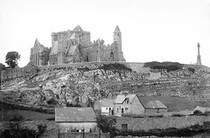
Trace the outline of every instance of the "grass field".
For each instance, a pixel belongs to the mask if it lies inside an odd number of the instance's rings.
[[[11,107],[4,104],[0,104],[0,121],[9,121],[15,117],[13,116],[22,116],[24,120],[45,120],[50,118],[54,118],[55,117],[54,114],[40,113],[41,112],[31,111],[26,110],[12,109]]]
[[[169,112],[170,111],[179,111],[189,109],[187,110],[192,110],[198,106],[205,106],[210,107],[210,102],[203,103],[201,102],[189,100],[189,98],[181,97],[177,97],[161,96],[146,96],[144,97],[140,97],[140,101],[141,99],[144,103],[144,101],[157,100],[161,101],[161,102],[167,106]]]

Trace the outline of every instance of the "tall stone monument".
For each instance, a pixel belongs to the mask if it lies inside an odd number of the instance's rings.
[[[202,65],[200,52],[200,45],[199,42],[197,46],[198,48],[198,52],[197,59],[197,63],[195,64],[200,65]]]

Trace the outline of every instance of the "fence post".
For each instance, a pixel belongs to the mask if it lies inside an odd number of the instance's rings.
[[[85,136],[84,129],[82,129],[83,138],[85,138]]]
[[[99,138],[101,138],[101,132],[99,127]]]
[[[60,129],[58,129],[58,138],[60,138]]]

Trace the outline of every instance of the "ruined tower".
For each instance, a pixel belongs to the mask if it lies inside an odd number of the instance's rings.
[[[119,28],[118,25],[117,25],[114,31],[114,37],[113,35],[114,39],[114,43],[116,43],[118,48],[118,50],[122,51],[122,46],[121,37],[121,33]]]
[[[200,65],[202,65],[200,53],[200,45],[199,42],[197,46],[198,48],[198,52],[197,59],[197,63],[195,64]]]
[[[118,58],[117,61],[125,61],[122,50],[122,43],[121,32],[118,26],[119,25],[117,25],[114,31],[114,37],[113,35],[114,41],[115,46],[116,44],[116,53]]]

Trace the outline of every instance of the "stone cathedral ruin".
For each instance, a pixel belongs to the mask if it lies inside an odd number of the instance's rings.
[[[69,30],[61,32],[53,33],[51,34],[52,42],[52,47],[50,48],[44,47],[36,38],[33,49],[32,47],[31,49],[30,62],[37,66],[54,65],[85,62],[91,62],[98,61],[96,62],[107,61],[125,61],[125,59],[123,55],[122,48],[121,33],[119,28],[117,25],[116,27],[113,34],[113,43],[110,45],[106,45],[104,44],[104,40],[99,39],[95,41],[91,42],[90,37],[90,32],[84,31],[78,24],[73,30]]]

